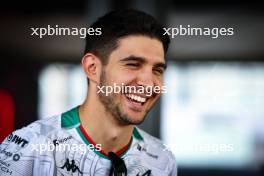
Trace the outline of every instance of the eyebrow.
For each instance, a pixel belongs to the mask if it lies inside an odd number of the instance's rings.
[[[129,56],[120,60],[121,62],[132,61],[137,61],[143,63],[147,62],[146,61],[146,59],[142,57],[135,56],[131,55],[132,56]]]
[[[146,63],[146,59],[144,57],[140,57],[131,55],[132,56],[129,56],[120,60],[122,62],[132,61],[136,61],[142,63]],[[154,64],[154,67],[161,67],[165,70],[167,68],[167,64],[162,62],[157,62],[159,63]]]

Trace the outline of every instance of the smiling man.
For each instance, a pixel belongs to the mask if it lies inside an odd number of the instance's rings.
[[[8,136],[1,145],[0,159],[1,175],[92,175],[99,176],[112,175],[121,176],[125,175],[134,176],[161,176],[166,175],[173,176],[178,175],[174,156],[160,141],[134,126],[142,122],[148,112],[159,98],[163,85],[163,76],[166,66],[165,56],[169,43],[169,37],[163,34],[163,27],[151,16],[139,11],[131,10],[123,10],[109,13],[102,17],[92,24],[91,28],[101,28],[103,33],[99,36],[87,36],[85,53],[82,60],[83,69],[89,81],[87,96],[83,104],[57,116],[35,122],[26,127],[16,131]],[[112,87],[117,86],[135,89],[124,89],[130,91],[124,91],[105,93],[106,87]]]

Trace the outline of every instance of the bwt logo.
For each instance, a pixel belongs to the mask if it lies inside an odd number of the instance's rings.
[[[0,166],[0,170],[5,173],[11,175],[12,175],[12,171],[10,170],[6,167],[2,166],[1,168]]]
[[[13,135],[12,133],[7,137],[7,141],[11,142],[15,142],[14,143],[21,146],[22,147],[24,147],[27,143],[28,145],[28,141],[16,135]]]

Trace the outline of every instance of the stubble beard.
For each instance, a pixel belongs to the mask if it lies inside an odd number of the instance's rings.
[[[103,105],[105,109],[105,111],[111,113],[111,114],[117,121],[119,123],[123,125],[137,125],[141,124],[144,120],[146,116],[147,112],[146,113],[142,119],[138,120],[133,120],[133,118],[128,116],[121,108],[121,102],[119,103],[117,102],[118,98],[118,94],[112,93],[114,92],[110,93],[107,97],[104,93],[100,92],[99,93],[99,100]],[[109,85],[107,79],[105,71],[103,70],[101,75],[100,77],[100,81],[99,85],[100,87]]]

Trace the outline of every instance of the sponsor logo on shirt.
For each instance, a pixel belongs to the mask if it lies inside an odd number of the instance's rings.
[[[28,141],[17,135],[13,135],[12,133],[7,137],[7,141],[12,142],[22,147],[24,147],[27,143],[28,145]]]
[[[0,154],[4,154],[5,156],[10,157],[14,154],[10,152],[9,152],[4,149],[0,151]]]
[[[20,155],[17,153],[14,154],[10,152],[5,150],[6,149],[4,149],[0,151],[0,154],[3,154],[7,157],[12,157],[13,155],[13,160],[16,161],[18,161],[20,159]],[[1,160],[1,156],[0,158]]]
[[[61,139],[57,139],[53,140],[54,147],[55,146],[61,144],[59,143],[64,143],[70,139],[74,138],[72,136],[68,136],[68,137]]]
[[[7,174],[12,175],[12,171],[8,169],[8,168],[4,166],[0,166],[0,171]]]
[[[158,159],[158,155],[153,154],[148,152],[146,148],[144,148],[139,145],[138,144],[137,148],[139,151],[143,151],[144,152],[149,156],[155,159]]]
[[[1,160],[0,161],[0,176],[1,174],[1,173],[5,173],[11,175],[12,175],[12,171],[8,168],[10,165],[10,164],[5,162]]]
[[[61,167],[59,168],[63,169],[66,169],[68,171],[72,171],[72,173],[75,173],[77,171],[81,174],[83,174],[78,167],[78,166],[75,165],[75,161],[73,160],[72,159],[70,164],[70,160],[67,158],[65,164]]]
[[[0,161],[0,165],[5,165],[3,166],[9,167],[10,165],[10,164],[5,162],[1,160]]]
[[[13,156],[13,160],[16,161],[18,161],[20,159],[20,155],[18,154],[14,154]]]

